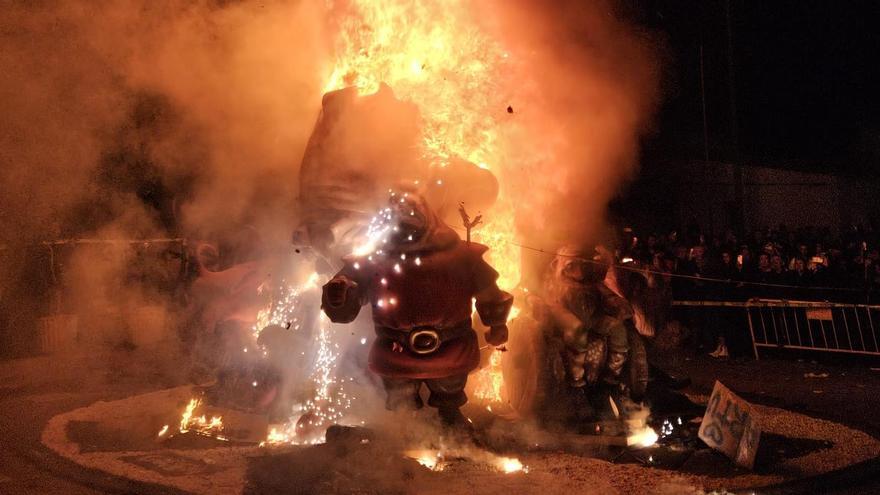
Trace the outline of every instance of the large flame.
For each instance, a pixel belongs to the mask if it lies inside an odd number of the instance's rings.
[[[452,157],[460,157],[492,171],[501,184],[499,201],[485,216],[486,224],[474,232],[474,240],[490,246],[489,258],[500,274],[499,285],[507,290],[516,286],[520,278],[520,254],[514,243],[515,233],[514,209],[503,175],[507,136],[505,130],[509,94],[505,94],[502,76],[511,62],[505,50],[485,32],[466,1],[439,2],[424,0],[353,0],[332,6],[339,21],[335,47],[335,62],[325,87],[326,92],[356,85],[362,93],[374,93],[382,83],[389,84],[398,98],[417,104],[423,119],[423,153],[430,163],[444,167]]]

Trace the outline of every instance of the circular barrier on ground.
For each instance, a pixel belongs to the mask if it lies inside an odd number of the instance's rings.
[[[442,494],[478,492],[504,494],[538,493],[542,495],[578,493],[699,493],[703,491],[752,489],[817,476],[880,456],[880,441],[867,434],[839,424],[772,407],[753,405],[761,420],[764,459],[753,472],[738,468],[721,455],[709,450],[697,451],[674,470],[635,463],[617,463],[565,451],[534,451],[515,454],[528,470],[505,475],[478,462],[451,460],[444,471],[433,471],[375,441],[349,445],[327,445],[268,448],[222,444],[210,439],[180,443],[164,441],[157,434],[167,425],[175,429],[193,391],[188,387],[179,387],[108,402],[100,402],[53,417],[43,431],[42,442],[58,454],[88,468],[97,469],[116,476],[169,486],[195,493],[218,494],[286,492],[291,493],[413,493]]]

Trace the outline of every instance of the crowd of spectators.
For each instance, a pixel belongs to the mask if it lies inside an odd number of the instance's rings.
[[[673,276],[666,276],[674,298],[717,298],[723,300],[763,297],[814,300],[864,300],[868,295],[880,290],[880,233],[868,228],[853,226],[835,235],[828,229],[812,227],[790,229],[785,226],[756,230],[739,237],[732,230],[712,237],[694,224],[683,230],[672,230],[663,234],[654,232],[639,236],[630,229],[624,229],[620,259]]]

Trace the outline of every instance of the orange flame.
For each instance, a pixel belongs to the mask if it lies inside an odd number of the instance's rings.
[[[223,440],[226,440],[222,435],[224,428],[222,421],[222,417],[214,416],[209,419],[204,415],[198,416],[193,415],[195,411],[201,404],[201,399],[196,398],[192,398],[189,402],[182,415],[179,430],[182,433],[186,433],[191,430],[199,434],[209,436]],[[162,432],[160,432],[160,436],[168,431],[164,427]]]
[[[353,0],[333,9],[338,10],[339,30],[335,47],[336,61],[324,88],[326,92],[356,85],[363,94],[377,91],[381,83],[389,84],[399,99],[412,102],[419,107],[423,121],[423,155],[431,163],[444,167],[452,157],[460,157],[492,171],[501,183],[500,199],[485,216],[487,223],[474,233],[474,240],[489,245],[489,259],[500,274],[499,285],[506,290],[515,287],[520,280],[520,253],[513,243],[515,236],[514,208],[503,179],[506,145],[510,137],[507,107],[509,96],[502,90],[508,86],[502,77],[511,61],[504,49],[485,32],[466,1],[437,2],[424,0]]]

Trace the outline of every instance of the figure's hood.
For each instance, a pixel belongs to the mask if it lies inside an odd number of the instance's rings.
[[[421,238],[412,242],[399,243],[393,247],[393,252],[400,253],[435,251],[444,250],[452,247],[461,241],[459,235],[436,214],[421,194],[414,192],[407,192],[408,198],[425,218],[426,228]]]

